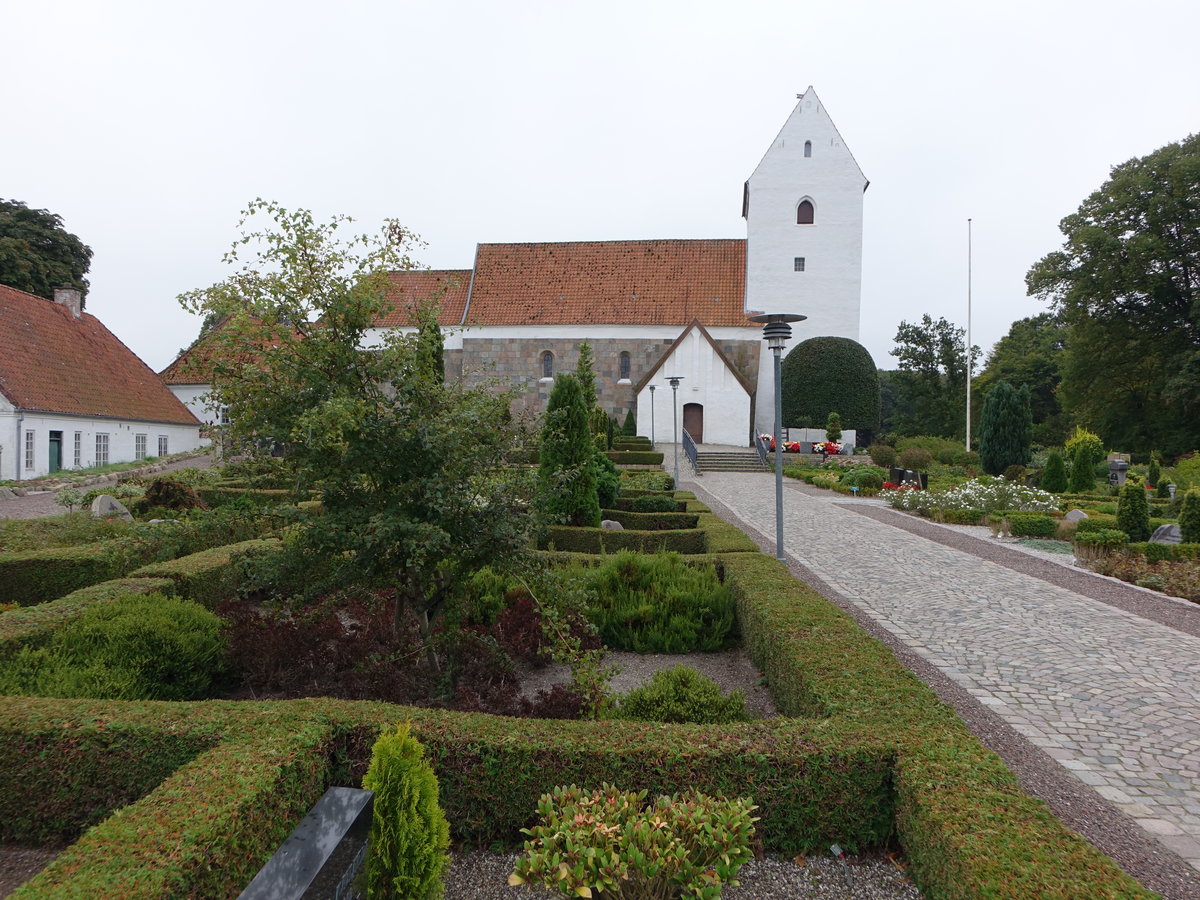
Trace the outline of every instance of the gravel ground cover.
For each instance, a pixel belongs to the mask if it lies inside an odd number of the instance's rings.
[[[1062,821],[1116,861],[1120,867],[1149,888],[1172,900],[1200,900],[1200,879],[1187,863],[1141,831],[1112,805],[1064,771],[1056,762],[978,701],[811,570],[789,558],[789,570],[856,619],[861,627],[891,650],[899,661],[925,682],[955,710],[980,741],[1004,760],[1028,793],[1044,801]],[[788,484],[785,488],[835,502],[845,508],[912,533],[1191,634],[1200,636],[1200,620],[1196,605],[1074,567],[1071,558],[995,541],[987,528],[941,525],[887,507],[880,501],[831,498],[828,492],[802,484]],[[774,535],[765,535],[736,516],[695,479],[683,485],[727,521],[737,524],[768,553],[774,555]]]

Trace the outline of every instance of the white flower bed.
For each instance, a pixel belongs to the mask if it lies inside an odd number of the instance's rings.
[[[922,491],[905,489],[884,491],[879,495],[894,508],[912,511],[939,509],[947,510],[975,509],[987,512],[1002,510],[1041,512],[1053,512],[1059,508],[1054,495],[1044,491],[997,477],[983,476],[977,479],[947,490],[937,491]]]

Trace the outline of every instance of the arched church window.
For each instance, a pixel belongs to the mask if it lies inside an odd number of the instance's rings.
[[[544,351],[541,355],[542,378],[551,380],[554,376],[554,357],[552,351]]]
[[[630,380],[631,359],[630,353],[624,351],[619,354],[619,380]]]
[[[804,158],[811,158],[812,154],[812,141],[805,141],[804,146]]]
[[[800,202],[797,209],[797,224],[814,224],[814,208],[812,202],[806,199]]]

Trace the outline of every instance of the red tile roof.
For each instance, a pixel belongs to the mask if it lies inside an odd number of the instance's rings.
[[[740,239],[715,240],[663,240],[512,244],[483,244],[478,247],[465,323],[480,325],[565,325],[586,324],[685,325],[697,318],[705,327],[756,325],[748,321],[744,309],[745,241]]]
[[[432,299],[440,294],[441,307],[438,318],[439,324],[443,326],[460,324],[467,299],[468,290],[471,284],[472,270],[418,270],[396,271],[389,273],[390,288],[386,299],[395,305],[392,311],[376,322],[378,326],[404,327],[411,324],[408,312],[418,302]]]
[[[0,284],[0,394],[20,410],[192,425],[199,424],[193,414],[176,398],[155,373],[106,328],[99,320],[86,312],[76,319],[65,306]]]

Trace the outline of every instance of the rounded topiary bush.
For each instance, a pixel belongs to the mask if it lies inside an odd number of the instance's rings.
[[[1066,491],[1068,486],[1067,470],[1062,455],[1056,450],[1049,453],[1042,475],[1041,484],[1042,489],[1052,493],[1062,493]]]
[[[631,503],[631,511],[638,512],[678,512],[679,503],[671,497],[663,495],[646,495],[632,498]]]
[[[911,447],[902,451],[899,456],[899,464],[902,469],[914,471],[927,471],[932,465],[934,460],[931,451],[918,447]]]
[[[841,429],[872,430],[878,428],[880,416],[880,387],[877,369],[869,352],[860,344],[848,338],[825,336],[802,341],[782,361],[782,424],[786,427],[820,428],[826,424],[830,413],[839,413]]]
[[[868,454],[874,464],[885,469],[889,469],[897,464],[897,452],[895,448],[886,444],[876,443],[868,446]]]
[[[743,692],[737,690],[723,696],[720,685],[693,669],[680,665],[671,669],[657,671],[648,683],[624,696],[611,714],[611,718],[681,724],[724,724],[749,720]]]

